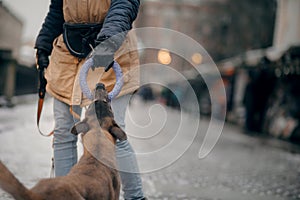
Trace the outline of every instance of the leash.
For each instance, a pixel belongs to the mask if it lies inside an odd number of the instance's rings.
[[[39,71],[39,81],[38,96],[39,96],[37,112],[37,126],[39,133],[43,136],[48,137],[52,135],[53,135],[54,131],[49,132],[51,133],[45,134],[40,130],[40,126],[39,124],[44,102],[44,98],[46,93],[46,86],[47,82],[44,76],[44,69],[38,69]]]

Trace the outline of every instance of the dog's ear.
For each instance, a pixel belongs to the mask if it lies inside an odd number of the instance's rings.
[[[112,127],[109,128],[109,131],[111,135],[117,139],[120,139],[118,140],[122,141],[127,139],[127,136],[125,132],[114,122]]]
[[[90,128],[89,129],[89,125],[84,121],[82,121],[77,123],[72,127],[71,132],[72,134],[77,135],[80,133],[84,133],[88,132]]]

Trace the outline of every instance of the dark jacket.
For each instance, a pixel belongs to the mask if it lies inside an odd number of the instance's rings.
[[[132,22],[136,19],[140,2],[140,0],[111,0],[111,4],[105,19],[103,23],[103,27],[97,37],[98,38],[103,38],[110,37],[119,33],[129,31],[132,27]],[[35,48],[44,50],[50,55],[52,51],[52,44],[55,38],[57,38],[63,31],[63,25],[65,21],[63,13],[63,0],[51,0],[49,11],[42,26],[42,28],[39,33],[36,40]]]

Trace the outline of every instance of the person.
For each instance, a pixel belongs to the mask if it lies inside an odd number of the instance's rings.
[[[139,62],[135,36],[132,29],[132,25],[137,16],[140,0],[51,0],[48,12],[36,39],[35,48],[36,50],[37,64],[40,70],[45,70],[45,77],[47,81],[46,91],[55,98],[53,105],[55,125],[53,137],[54,161],[54,168],[55,176],[62,176],[67,174],[72,167],[77,161],[77,136],[72,135],[70,132],[71,127],[78,121],[70,111],[70,107],[76,113],[80,115],[82,107],[89,104],[91,101],[83,96],[79,86],[78,78],[80,69],[87,57],[91,57],[94,61],[95,69],[88,72],[88,84],[91,90],[95,87],[96,83],[100,81],[105,84],[108,91],[112,90],[115,82],[115,76],[113,70],[109,70],[114,59],[120,64],[123,74],[124,84],[119,96],[111,101],[112,108],[117,122],[121,128],[125,129],[125,122],[124,122],[126,107],[129,101],[130,96],[139,86],[139,78],[133,69],[138,68]],[[143,192],[142,183],[135,155],[131,146],[127,140],[121,142],[117,140],[116,147],[116,152],[122,184],[122,189],[124,193],[124,199],[145,199]]]

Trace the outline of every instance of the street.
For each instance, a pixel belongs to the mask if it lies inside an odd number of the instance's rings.
[[[300,147],[274,138],[253,136],[244,134],[241,128],[231,124],[225,124],[220,138],[210,154],[201,160],[198,155],[210,119],[203,118],[198,122],[193,115],[172,110],[161,105],[145,104],[136,100],[130,107],[127,122],[127,134],[137,154],[143,181],[145,193],[149,200],[156,199],[166,200],[171,199],[228,200],[279,200],[300,199]],[[52,153],[51,144],[51,138],[44,137],[38,134],[35,121],[37,97],[29,96],[27,101],[12,108],[0,108],[0,158],[19,180],[29,188],[33,186],[40,178],[48,178],[50,174]],[[52,106],[52,100],[48,97],[43,110],[41,125],[43,132],[51,131],[53,127]],[[0,200],[8,200],[12,198],[0,190]],[[181,132],[176,134],[177,138],[173,140],[175,132],[181,128]],[[79,154],[82,150],[81,144],[78,144]],[[170,143],[175,143],[175,147],[166,145]],[[156,151],[160,153],[146,157]],[[197,131],[194,136],[193,130]],[[163,148],[167,146],[171,148]]]

